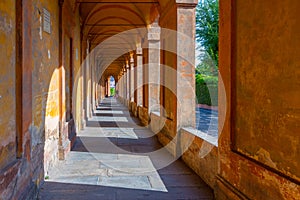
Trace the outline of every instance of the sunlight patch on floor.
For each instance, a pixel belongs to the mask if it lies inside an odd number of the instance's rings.
[[[148,156],[120,154],[99,153],[81,152],[76,152],[72,151],[67,157],[65,161],[60,161],[57,167],[51,170],[49,174],[49,178],[47,181],[63,183],[78,184],[97,185],[101,186],[122,188],[168,192],[158,173],[154,167],[151,160]]]
[[[113,138],[132,139],[137,139],[139,138],[136,134],[133,128],[110,128],[112,127],[107,128],[103,127],[89,127],[85,129],[87,130],[80,131],[78,134],[78,136],[88,137],[99,138]]]
[[[122,111],[108,110],[95,110],[94,113],[97,114],[115,114],[118,115],[116,114],[120,115],[125,113]]]
[[[105,116],[106,117],[102,116],[93,116],[93,117],[89,119],[89,121],[104,122],[128,122],[128,121],[127,117],[117,117],[113,116],[109,117]]]

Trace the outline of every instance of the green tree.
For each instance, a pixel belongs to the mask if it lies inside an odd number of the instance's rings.
[[[200,0],[198,5],[196,8],[196,39],[201,45],[214,62],[216,67],[217,65],[218,67],[218,48],[219,26],[219,0]],[[203,57],[199,59],[203,60]]]
[[[212,60],[210,56],[207,52],[203,52],[199,57],[200,57],[200,62],[196,67],[196,74],[201,74],[209,76],[218,76],[218,67],[213,59]]]
[[[196,77],[196,93],[197,101],[199,104],[203,104],[217,106],[218,104],[218,76],[209,76],[201,74],[197,74]]]
[[[115,88],[110,88],[110,94],[111,96],[115,96]]]

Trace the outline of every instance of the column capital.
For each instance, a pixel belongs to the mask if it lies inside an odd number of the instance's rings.
[[[198,0],[176,0],[176,3],[177,7],[188,8],[195,8],[197,6],[198,2]]]
[[[131,68],[134,63],[134,59],[133,56],[131,57],[130,58],[130,66]]]
[[[158,24],[154,24],[152,25],[148,28],[148,32],[147,37],[148,41],[159,41],[160,39],[161,29]]]
[[[142,56],[142,48],[140,47],[139,46],[136,50],[136,55],[138,56]]]

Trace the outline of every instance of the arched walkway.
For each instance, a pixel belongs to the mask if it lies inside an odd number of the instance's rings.
[[[195,91],[195,10],[198,0],[54,0],[1,0],[0,9],[0,200],[35,199],[40,191],[40,199],[119,199],[127,197],[131,199],[202,199],[212,199],[214,194],[216,199],[300,199],[300,142],[299,138],[300,110],[299,56],[300,52],[299,0],[270,1],[256,0],[220,0],[219,59],[218,111],[219,121],[213,124],[215,129],[218,124],[218,138],[195,129],[196,118]],[[115,77],[117,94],[115,99],[109,97],[109,76]]]
[[[190,168],[186,166],[182,160],[175,160],[173,156],[158,142],[155,134],[148,129],[142,126],[138,119],[132,116],[126,107],[121,104],[114,98],[105,98],[99,105],[95,111],[93,117],[90,118],[85,129],[79,132],[75,145],[64,161],[60,161],[57,166],[50,171],[48,179],[43,186],[38,197],[43,200],[58,199],[82,200],[83,199],[183,199],[213,199],[213,194],[212,189],[201,180]]]

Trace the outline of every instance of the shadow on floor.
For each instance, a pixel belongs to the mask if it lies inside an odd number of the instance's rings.
[[[207,190],[207,188],[200,185],[191,187],[182,188],[182,186],[177,186],[169,187],[167,192],[162,192],[143,190],[125,189],[121,188],[100,186],[77,184],[71,184],[51,182],[46,182],[41,189],[41,193],[38,199],[41,200],[73,200],[77,199],[84,200],[114,200],[118,199],[122,200],[139,200],[137,199],[146,200],[171,200],[182,199],[209,200],[213,199],[211,191]],[[47,191],[52,191],[51,193],[47,192],[44,192],[45,187]]]
[[[122,122],[108,121],[115,119],[108,114],[107,116],[106,110],[101,110],[101,106],[111,107],[113,112],[116,108],[126,110],[122,105],[110,98],[98,107],[98,117],[95,113],[94,119],[87,123],[87,128],[79,133],[74,147],[67,157],[65,161],[60,161],[57,167],[53,169],[49,176],[51,178],[45,182],[40,190],[39,197],[40,200],[94,200],[118,199],[123,200],[148,199],[164,199],[168,200],[179,199],[214,199],[212,189],[198,176],[188,167],[184,163],[181,159],[174,159],[158,141],[151,131],[138,125],[139,121],[128,113],[125,112],[123,117],[129,122]],[[106,113],[103,117],[109,117],[104,119],[98,118],[102,111]],[[106,121],[97,121],[97,119],[106,120]],[[104,125],[99,127],[99,123]]]

